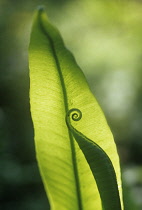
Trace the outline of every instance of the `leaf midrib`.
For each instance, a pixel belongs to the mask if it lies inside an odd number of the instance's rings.
[[[43,24],[42,23],[42,16],[41,18],[42,12],[44,10],[40,10],[39,13],[39,24],[41,28],[41,29],[44,34],[48,39],[50,43],[50,44],[53,54],[55,61],[59,76],[61,83],[61,85],[63,93],[63,97],[65,108],[65,113],[67,113],[69,109],[68,100],[68,98],[65,84],[61,69],[57,54],[55,49],[53,40],[52,39],[45,29]],[[78,173],[77,162],[76,158],[75,145],[73,137],[71,133],[72,132],[68,130],[68,133],[70,141],[72,157],[72,161],[74,173],[76,185],[76,190],[78,205],[78,210],[83,210],[81,194],[80,187],[80,183]]]

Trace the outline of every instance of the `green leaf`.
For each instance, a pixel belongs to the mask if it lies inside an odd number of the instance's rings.
[[[78,121],[82,119],[82,113],[80,110],[76,109],[71,109],[67,114],[66,121],[69,128],[72,132],[74,136],[74,137],[83,153],[89,165],[97,184],[97,185],[100,195],[104,209],[107,210],[113,209],[117,210],[121,210],[121,206],[118,188],[117,184],[117,180],[114,168],[110,159],[103,149],[97,144],[91,140],[89,139],[80,132],[75,129],[72,124],[73,121]]]
[[[66,116],[71,109],[75,108],[81,110],[83,116],[80,121],[74,121],[74,128],[84,136],[104,151],[109,158],[115,171],[122,207],[122,191],[120,173],[119,160],[115,144],[111,133],[104,116],[96,100],[90,90],[83,74],[72,55],[65,47],[61,37],[57,29],[50,24],[44,11],[41,8],[35,15],[30,44],[29,51],[30,79],[30,95],[31,113],[34,126],[36,151],[40,171],[52,210],[100,210],[106,206],[102,206],[102,202],[100,196],[103,192],[99,192],[94,176],[94,175],[90,169],[88,158],[88,154],[86,155],[83,149],[78,146],[78,136],[75,137],[72,130],[66,125]],[[112,190],[108,184],[104,183],[104,192],[107,191],[111,195]],[[107,173],[105,175],[106,160],[104,157],[104,165],[100,181]],[[102,165],[101,167],[97,169],[101,171]],[[93,161],[95,165],[97,160]],[[113,182],[113,176],[110,180]]]

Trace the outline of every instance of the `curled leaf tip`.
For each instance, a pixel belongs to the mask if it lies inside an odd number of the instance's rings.
[[[77,108],[73,108],[69,110],[66,115],[66,123],[69,129],[71,128],[69,127],[72,127],[71,123],[72,119],[73,121],[77,121],[81,120],[82,116],[82,112],[78,109]]]
[[[70,109],[67,114],[67,116],[72,118],[72,120],[77,121],[79,121],[82,117],[82,113],[79,109],[75,108],[71,109]]]

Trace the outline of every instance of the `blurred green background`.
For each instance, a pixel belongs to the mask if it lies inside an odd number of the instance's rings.
[[[86,76],[92,90],[104,111],[109,124],[114,135],[120,157],[124,190],[125,210],[142,210],[142,1],[138,0],[18,0],[0,0],[0,209],[5,210],[48,210],[49,206],[38,170],[35,156],[34,141],[33,137],[34,133],[30,114],[29,97],[28,48],[31,27],[34,10],[40,5],[45,5],[49,17],[52,23],[58,27],[68,48],[72,51],[75,56],[78,63],[83,70]]]

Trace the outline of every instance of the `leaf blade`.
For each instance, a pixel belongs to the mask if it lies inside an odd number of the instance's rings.
[[[96,101],[89,88],[85,78],[70,52],[64,47],[64,44],[58,32],[48,21],[44,12],[40,10],[36,15],[31,37],[30,50],[30,78],[31,82],[30,89],[31,111],[35,130],[35,137],[37,156],[38,161],[47,194],[48,194],[52,209],[83,209],[92,210],[97,207],[98,210],[102,209],[100,198],[96,184],[85,158],[77,144],[68,130],[65,120],[65,117],[68,110],[74,107],[81,107],[86,118],[86,123],[80,125],[81,130],[90,138],[97,141],[101,146],[100,134],[106,130],[107,136],[111,141],[112,137],[104,117]],[[103,125],[103,130],[96,120],[96,113],[99,120]],[[89,132],[90,128],[94,131],[94,127],[99,130],[96,132]],[[118,170],[119,170],[118,157],[116,163]],[[55,175],[55,167],[59,170]],[[112,148],[114,154],[115,149],[114,144]],[[88,117],[91,119],[88,124]],[[65,176],[64,171],[69,175]],[[93,116],[89,113],[93,112]],[[88,186],[92,186],[89,189]],[[118,173],[119,181],[120,178]]]

